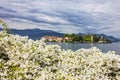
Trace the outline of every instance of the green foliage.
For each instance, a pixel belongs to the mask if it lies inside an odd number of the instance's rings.
[[[65,42],[68,42],[72,43],[77,42],[82,42],[82,36],[79,36],[73,33],[71,34],[65,34],[64,37],[66,37],[71,38]]]
[[[111,42],[111,41],[105,38],[102,38],[98,36],[89,34],[84,34],[83,36],[79,36],[73,33],[74,34],[65,34],[64,37],[68,37],[69,39],[65,41],[68,42],[72,43],[76,42],[80,42],[83,43],[81,42],[88,43],[92,43],[90,42],[95,43],[101,41],[103,41],[103,43],[109,42],[107,43]]]
[[[6,52],[2,46],[0,46],[0,59],[2,59],[6,61],[10,59],[9,58],[7,54],[6,53]]]
[[[72,34],[65,34],[64,37],[68,37],[72,38],[76,36],[73,32]]]
[[[74,36],[73,41],[78,42],[82,41],[82,39],[83,41],[82,36],[76,36],[78,35]]]
[[[83,36],[83,41],[86,41],[91,42],[91,35],[90,34],[86,34],[84,35]]]
[[[98,37],[95,35],[93,35],[93,40],[94,42],[98,42],[99,41],[99,37]]]
[[[3,28],[1,29],[5,32],[8,32],[8,28],[6,23],[2,20],[0,20],[0,23]]]

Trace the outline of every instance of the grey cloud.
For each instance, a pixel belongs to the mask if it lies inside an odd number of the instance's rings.
[[[11,12],[15,13],[16,11],[13,10],[2,6],[0,6],[0,11]]]
[[[2,0],[0,4],[0,18],[7,19],[11,21],[14,21],[18,23],[18,25],[23,23],[27,23],[33,25],[30,27],[34,26],[38,25],[38,26],[42,25],[46,27],[52,26],[52,28],[57,30],[60,31],[66,31],[70,32],[67,30],[63,30],[63,28],[66,29],[69,25],[71,29],[74,29],[74,32],[78,32],[82,30],[87,33],[91,33],[93,32],[98,33],[103,31],[105,34],[105,32],[108,33],[107,29],[108,30],[112,33],[113,32],[112,27],[117,26],[119,26],[118,23],[114,23],[116,22],[120,22],[120,11],[119,0],[113,1],[115,0],[68,0],[70,1],[66,0],[8,0],[10,1],[4,0]],[[117,30],[114,30],[114,32],[118,32]],[[119,31],[120,28],[118,27],[117,27]],[[7,1],[7,2],[3,2],[5,1]],[[114,33],[112,34],[115,35]],[[17,27],[16,25],[15,27]],[[6,6],[3,6],[4,5]],[[45,18],[46,17],[48,18]]]

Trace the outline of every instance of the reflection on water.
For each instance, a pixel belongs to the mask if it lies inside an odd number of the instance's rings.
[[[79,49],[82,48],[86,48],[86,49],[91,47],[91,44],[86,44],[72,43],[74,44],[70,43],[58,43],[50,42],[46,42],[46,44],[51,45],[58,45],[62,47],[60,48],[66,49],[70,49],[74,50],[74,51]],[[112,51],[116,51],[116,53],[120,53],[120,42],[116,42],[118,43],[104,44],[93,44],[93,46],[95,46],[102,50],[104,52]]]

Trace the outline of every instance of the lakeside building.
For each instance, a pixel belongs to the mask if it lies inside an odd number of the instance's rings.
[[[56,36],[43,36],[41,39],[41,40],[51,42],[64,42],[64,38]]]
[[[68,37],[64,37],[52,36],[44,36],[40,39],[47,42],[65,42],[72,41],[72,38]]]
[[[67,41],[71,42],[72,40],[72,38],[68,37],[64,37],[64,42],[69,42]]]

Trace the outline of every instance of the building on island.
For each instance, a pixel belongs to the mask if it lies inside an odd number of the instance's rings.
[[[64,38],[56,36],[45,36],[40,39],[47,42],[63,42],[64,40]]]

